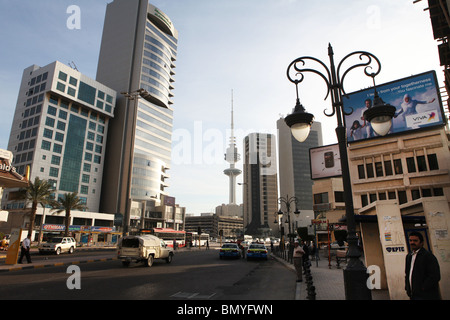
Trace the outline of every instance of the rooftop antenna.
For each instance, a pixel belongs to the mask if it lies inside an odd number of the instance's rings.
[[[70,62],[68,63],[71,68],[77,71],[79,71],[77,68],[76,64],[75,64],[73,60],[70,64]]]

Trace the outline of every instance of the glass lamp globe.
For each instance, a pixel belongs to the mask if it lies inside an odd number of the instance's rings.
[[[363,115],[366,120],[370,122],[373,129],[378,135],[382,136],[386,135],[389,131],[393,122],[391,121],[395,114],[396,108],[393,106],[385,103],[378,95],[375,90],[374,102],[374,106],[366,110]]]
[[[304,107],[300,103],[298,98],[297,103],[295,107],[294,112],[285,118],[285,122],[291,129],[292,134],[296,140],[300,142],[304,142],[307,138],[309,134],[314,117],[312,114],[305,112]]]
[[[307,123],[298,123],[291,126],[291,132],[295,139],[300,142],[304,142],[307,138],[309,134],[311,127],[311,125]]]
[[[388,116],[380,116],[373,118],[371,121],[371,125],[373,129],[378,135],[382,136],[386,135],[389,131],[392,125],[392,120],[391,122],[392,117]]]

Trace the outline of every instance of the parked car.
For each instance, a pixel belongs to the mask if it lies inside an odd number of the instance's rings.
[[[72,237],[54,237],[47,242],[41,243],[38,248],[40,254],[49,253],[54,253],[58,255],[64,252],[69,252],[67,253],[72,254],[76,248],[76,242],[74,238]]]
[[[132,262],[144,262],[148,267],[152,266],[155,259],[164,259],[168,264],[172,261],[174,253],[173,248],[167,246],[164,240],[152,235],[144,235],[140,236],[127,236],[120,239],[118,245],[118,259],[122,261],[123,266],[127,266]]]
[[[247,260],[259,258],[268,260],[268,251],[265,245],[261,243],[252,243],[249,247],[247,251]]]
[[[219,252],[219,258],[222,259],[228,257],[236,258],[240,258],[241,256],[241,251],[239,247],[236,243],[227,243],[223,244]]]

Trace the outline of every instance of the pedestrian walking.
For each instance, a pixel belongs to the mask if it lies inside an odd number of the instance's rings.
[[[27,261],[28,263],[32,263],[30,255],[31,239],[31,234],[28,234],[26,240],[25,238],[22,242],[21,251],[20,257],[18,263],[21,264],[24,256],[26,256]]]
[[[305,267],[310,263],[309,259],[310,251],[309,247],[302,239],[301,244],[301,246],[304,252],[303,256],[302,257],[303,264]]]
[[[293,262],[296,272],[297,278],[296,282],[302,282],[302,268],[303,260],[302,258],[305,253],[301,246],[300,246],[298,241],[297,240],[294,242],[293,257]]]
[[[440,270],[438,262],[435,256],[430,252],[423,248],[424,243],[424,239],[421,233],[414,231],[409,234],[409,242],[412,252],[406,256],[405,273],[405,289],[411,300],[440,300],[439,287],[438,283],[440,280]]]

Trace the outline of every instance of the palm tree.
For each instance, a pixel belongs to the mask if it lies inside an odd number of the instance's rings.
[[[39,204],[43,207],[51,202],[52,200],[51,196],[54,191],[51,184],[46,180],[42,180],[38,177],[35,177],[34,183],[30,181],[28,187],[21,189],[21,195],[22,194],[20,198],[26,201],[25,207],[31,203],[31,212],[30,223],[28,231],[31,235],[34,228],[34,224],[36,215],[37,207]]]
[[[52,206],[56,211],[58,213],[65,211],[66,215],[65,216],[65,231],[64,236],[68,236],[69,230],[70,220],[70,216],[71,210],[83,210],[87,209],[83,202],[81,198],[79,198],[77,192],[73,192],[71,193],[66,193],[56,201],[53,201]]]

